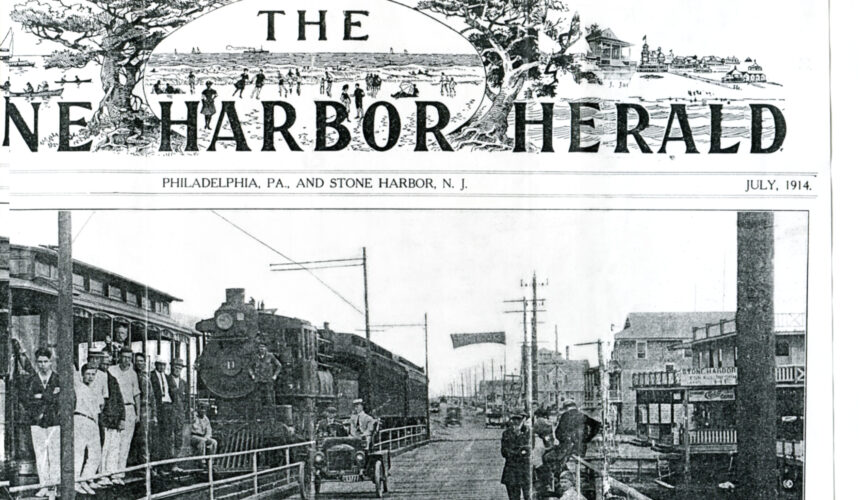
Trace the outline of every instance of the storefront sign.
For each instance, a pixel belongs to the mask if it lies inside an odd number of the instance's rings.
[[[737,385],[737,367],[730,367],[728,368],[710,368],[687,370],[680,371],[678,375],[678,381],[681,386],[732,386]]]
[[[735,394],[733,389],[721,389],[701,390],[698,389],[689,391],[689,401],[694,402],[719,401],[731,401],[735,400]]]

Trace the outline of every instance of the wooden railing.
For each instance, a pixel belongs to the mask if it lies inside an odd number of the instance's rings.
[[[778,313],[774,315],[774,328],[776,332],[806,332],[806,313]]]
[[[288,481],[281,485],[299,487],[302,492],[306,491],[305,476],[306,464],[302,461],[290,463],[291,450],[312,447],[315,442],[309,441],[301,443],[258,449],[211,455],[175,458],[146,463],[126,468],[117,472],[99,474],[91,478],[96,480],[101,478],[141,471],[145,471],[145,500],[154,500],[172,498],[183,498],[194,492],[208,491],[208,498],[212,500],[216,498],[216,488],[228,484],[251,480],[255,496],[263,490],[259,480],[261,475],[272,475],[280,472]],[[178,467],[180,463],[205,461],[208,480],[204,482],[183,486],[160,492],[152,492],[153,469],[168,470],[172,467]],[[219,479],[214,478],[214,460],[237,456],[251,456],[252,470],[245,474],[231,476]],[[258,456],[262,453],[270,454],[284,452],[285,464],[272,467],[258,467]],[[18,498],[32,496],[32,492],[41,488],[59,486],[55,484],[36,484],[9,488],[11,494]]]
[[[692,430],[689,432],[691,445],[729,444],[737,444],[737,433],[736,429],[702,429],[700,430]]]
[[[378,441],[373,444],[374,448],[379,451],[385,450],[390,451],[395,451],[418,444],[429,441],[426,425],[413,425],[394,428],[384,429],[380,430]]]
[[[795,441],[777,440],[777,457],[803,462],[805,457],[804,452],[804,441]]]
[[[657,372],[645,372],[633,373],[632,380],[633,387],[648,387],[673,386],[678,384],[676,372],[672,371],[661,371]]]
[[[776,367],[776,382],[778,383],[805,384],[805,365],[785,365]]]

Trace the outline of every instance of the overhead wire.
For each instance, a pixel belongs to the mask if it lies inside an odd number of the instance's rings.
[[[212,213],[258,243],[290,262],[291,265],[295,265],[306,271],[321,284],[356,311],[360,314],[364,315],[365,311],[354,304],[332,286],[327,283],[310,269],[306,267],[300,262],[294,260],[275,248],[224,216],[215,210],[211,210]]]

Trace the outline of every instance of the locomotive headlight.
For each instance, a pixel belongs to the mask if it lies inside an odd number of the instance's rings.
[[[325,457],[323,453],[319,452],[315,454],[314,461],[316,464],[320,464],[325,461]]]
[[[216,318],[216,324],[221,330],[226,330],[232,327],[234,322],[233,318],[231,314],[227,312],[223,312],[218,314]]]
[[[366,457],[364,452],[362,451],[358,451],[355,455],[355,460],[356,464],[361,465],[365,464]]]

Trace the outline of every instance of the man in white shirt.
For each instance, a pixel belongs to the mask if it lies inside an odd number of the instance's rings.
[[[198,406],[191,427],[191,444],[195,451],[199,455],[206,455],[207,453],[216,454],[218,441],[212,438],[212,431],[211,424],[206,414],[208,407],[202,404]]]
[[[350,435],[353,437],[364,437],[367,446],[369,446],[372,435],[374,429],[375,419],[366,413],[364,411],[362,399],[357,399],[353,401],[354,411],[350,418]]]
[[[102,473],[112,473],[111,481],[115,484],[124,484],[123,478],[124,474],[118,472],[125,468],[136,423],[138,419],[140,404],[140,389],[137,375],[132,366],[132,351],[126,347],[121,350],[120,364],[109,367],[108,372],[118,381],[125,408],[125,416],[119,430],[105,429],[104,453],[102,464]]]
[[[93,348],[88,350],[88,355],[86,364],[95,370],[95,376],[91,386],[101,395],[102,399],[100,409],[104,407],[104,399],[107,399],[109,394],[108,389],[108,383],[107,374],[99,369],[103,361],[107,359],[104,352],[98,349]],[[75,383],[82,382],[81,372],[75,372]]]
[[[97,472],[101,459],[101,448],[98,421],[98,417],[104,403],[104,399],[94,381],[98,370],[86,363],[80,370],[80,379],[75,380],[76,403],[74,413],[74,447],[76,483],[75,489],[78,493],[91,495],[95,494],[91,481]],[[86,454],[86,463],[83,462]]]

